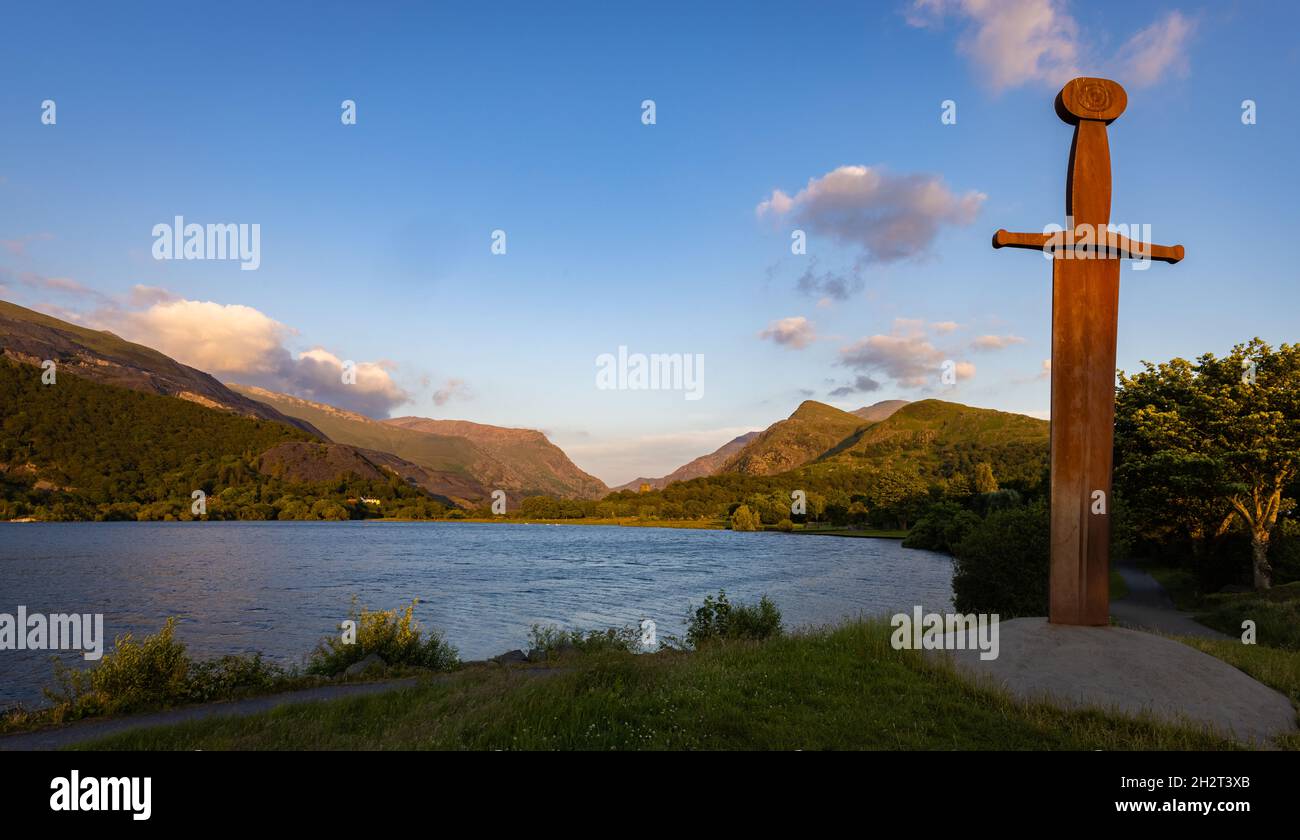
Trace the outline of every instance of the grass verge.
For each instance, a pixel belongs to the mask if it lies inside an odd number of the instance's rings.
[[[723,641],[689,654],[673,651],[641,656],[608,651],[573,657],[541,679],[537,669],[469,668],[441,682],[367,697],[292,706],[243,718],[213,719],[126,733],[86,746],[95,749],[203,750],[222,749],[774,749],[1095,750],[1235,749],[1235,744],[1192,730],[1095,711],[1066,711],[1044,704],[1022,704],[995,690],[976,686],[917,652],[892,649],[886,622],[863,621],[761,641]],[[1277,667],[1256,651],[1253,666],[1272,679],[1295,680],[1293,666]]]

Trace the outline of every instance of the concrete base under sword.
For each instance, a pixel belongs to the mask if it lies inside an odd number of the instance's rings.
[[[1067,708],[1100,708],[1135,716],[1146,714],[1164,721],[1211,729],[1224,736],[1265,746],[1275,736],[1297,731],[1296,712],[1288,698],[1215,657],[1168,638],[1119,627],[1092,627],[1049,624],[1045,618],[1021,618],[1000,623],[998,659],[981,662],[978,651],[930,651],[927,655],[951,657],[958,670],[978,679],[992,681],[1023,701],[1043,700]]]

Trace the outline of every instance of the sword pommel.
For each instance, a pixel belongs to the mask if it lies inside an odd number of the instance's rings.
[[[1127,107],[1127,96],[1122,86],[1111,80],[1092,77],[1080,77],[1067,82],[1055,99],[1055,106],[1058,116],[1066,123],[1076,125],[1082,120],[1098,120],[1108,124],[1118,118]]]

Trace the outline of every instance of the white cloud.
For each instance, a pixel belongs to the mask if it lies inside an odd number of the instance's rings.
[[[922,388],[938,383],[945,362],[952,360],[951,354],[932,343],[924,323],[919,319],[896,319],[889,334],[877,334],[863,338],[840,349],[839,364],[864,374],[878,373],[892,379],[901,387]],[[975,366],[969,362],[953,360],[956,377],[960,381],[972,378],[975,374]]]
[[[843,301],[862,290],[866,283],[857,271],[841,272],[829,271],[817,273],[817,258],[813,257],[796,283],[797,290],[805,294],[819,299],[818,306],[824,308],[834,301]]]
[[[880,382],[868,376],[858,374],[851,383],[835,388],[828,393],[828,397],[838,398],[857,393],[867,393],[877,391],[882,387]]]
[[[71,278],[65,277],[51,277],[28,271],[21,272],[14,274],[7,269],[0,268],[0,276],[11,278],[25,287],[72,297],[98,301],[107,300],[104,295]]]
[[[157,302],[140,311],[119,312],[115,318],[114,329],[129,339],[154,348],[186,364],[214,374],[259,375],[274,374],[283,365],[283,357],[288,355],[282,344],[292,332],[289,328],[252,307],[204,301],[178,299]]]
[[[165,290],[139,286],[133,290],[132,300],[148,304],[141,309],[125,309],[115,305],[102,308],[88,317],[92,325],[112,330],[127,339],[149,346],[187,365],[203,370],[224,381],[237,381],[324,402],[372,416],[385,416],[393,407],[408,400],[408,395],[391,379],[392,362],[355,362],[355,383],[344,383],[344,359],[319,346],[294,355],[285,344],[297,331],[250,306],[178,298]]]
[[[1016,344],[1022,344],[1026,342],[1024,338],[1013,335],[1007,335],[1003,336],[990,334],[977,337],[971,343],[971,349],[978,352],[983,352],[1001,350]]]
[[[769,339],[780,345],[795,349],[803,349],[813,342],[816,338],[814,326],[805,316],[794,316],[772,321],[767,328],[758,333],[758,337],[762,339]]]
[[[1074,76],[1114,74],[1121,83],[1140,87],[1159,83],[1166,75],[1187,73],[1187,50],[1195,25],[1176,10],[1132,36],[1111,56],[1099,55],[1094,44],[1081,36],[1081,27],[1061,0],[913,0],[905,14],[909,24],[920,27],[937,27],[950,17],[967,24],[958,41],[958,50],[977,65],[992,90],[997,92],[1031,83],[1057,88]]]
[[[886,263],[921,256],[928,252],[942,225],[966,225],[973,222],[985,197],[982,193],[971,191],[961,195],[954,194],[937,175],[925,174],[893,174],[881,167],[840,166],[820,178],[813,178],[792,198],[779,189],[755,207],[759,218],[783,219],[787,217],[808,230],[863,249],[863,260]]]
[[[441,387],[433,393],[433,400],[436,405],[442,406],[454,399],[467,400],[472,398],[472,393],[465,381],[457,378],[452,378],[445,381]]]
[[[1147,86],[1155,84],[1167,75],[1185,77],[1190,69],[1188,46],[1196,28],[1196,22],[1187,18],[1177,11],[1171,11],[1163,18],[1137,33],[1124,45],[1116,59],[1121,78],[1137,86]]]
[[[28,244],[39,241],[47,241],[53,239],[52,234],[44,232],[40,233],[21,236],[14,239],[0,240],[0,248],[6,251],[11,255],[17,257],[26,257]]]
[[[163,288],[137,284],[132,287],[129,299],[130,305],[137,308],[150,306],[156,303],[179,300],[180,297]]]

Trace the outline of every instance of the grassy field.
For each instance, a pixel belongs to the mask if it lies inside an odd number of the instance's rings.
[[[1195,575],[1187,570],[1147,564],[1142,567],[1164,587],[1179,609],[1193,613],[1197,621],[1231,636],[1241,636],[1243,621],[1250,620],[1255,622],[1260,646],[1274,647],[1294,651],[1300,650],[1300,582],[1277,585],[1264,592],[1224,592],[1207,594],[1200,591]]]
[[[1130,593],[1127,584],[1118,571],[1112,568],[1109,574],[1109,596],[1112,601],[1123,599]]]
[[[1000,693],[968,684],[948,668],[922,659],[919,653],[890,648],[886,623],[854,622],[839,627],[759,642],[725,642],[691,654],[668,652],[651,655],[604,653],[569,658],[544,675],[492,666],[467,669],[444,681],[370,697],[293,706],[246,718],[210,720],[123,734],[89,746],[101,749],[810,749],[1085,749],[1089,750],[1228,749],[1235,745],[1194,731],[1092,711],[1069,712],[1041,704],[1020,704]],[[1239,658],[1240,666],[1296,697],[1300,653],[1243,649],[1238,644],[1215,654]]]

